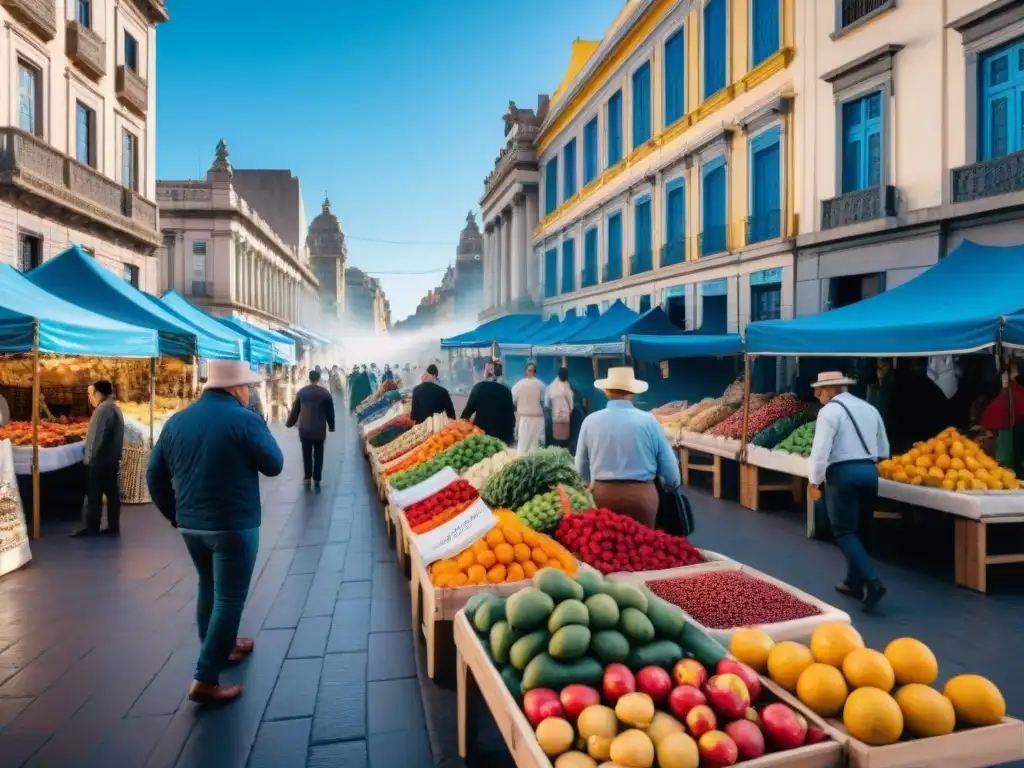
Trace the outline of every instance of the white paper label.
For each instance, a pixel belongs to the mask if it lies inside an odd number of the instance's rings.
[[[477,499],[469,508],[452,520],[427,533],[413,536],[413,542],[425,567],[439,560],[451,557],[461,552],[486,535],[497,523],[497,519],[489,507],[481,499]]]
[[[402,490],[390,490],[392,504],[404,510],[415,504],[428,498],[459,478],[455,470],[449,467],[444,468],[419,484]]]

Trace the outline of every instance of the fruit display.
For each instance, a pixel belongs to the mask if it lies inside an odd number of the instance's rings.
[[[736,412],[736,408],[732,406],[723,404],[709,406],[691,419],[685,428],[686,431],[697,433],[703,433],[716,425]]]
[[[535,574],[533,584],[506,598],[484,594],[474,595],[463,610],[510,693],[517,699],[541,749],[557,768],[594,768],[600,763],[619,768],[715,768],[827,740],[824,730],[808,724],[801,712],[773,698],[752,668],[728,656],[722,647],[685,619],[685,613],[636,585],[608,582],[591,569],[582,567],[575,580],[546,567]]]
[[[508,448],[492,455],[475,464],[463,472],[463,477],[478,490],[483,487],[489,477],[502,469],[510,463],[518,459],[518,452],[512,448]]]
[[[581,491],[585,489],[585,483],[576,471],[572,455],[562,447],[542,447],[534,450],[510,464],[489,478],[481,490],[481,496],[493,507],[517,509],[534,497],[551,490],[561,484]]]
[[[409,452],[429,437],[432,432],[432,425],[427,421],[412,428],[400,436],[378,449],[377,458],[382,463],[387,463]]]
[[[428,437],[399,461],[384,469],[384,477],[390,477],[404,472],[428,461],[440,453],[451,447],[471,434],[482,435],[483,431],[466,421],[456,421],[450,423],[440,431]],[[430,472],[423,477],[428,477],[434,472]]]
[[[506,445],[498,439],[480,434],[474,434],[458,442],[424,462],[416,464],[407,470],[393,476],[389,482],[396,490],[403,490],[424,481],[446,467],[453,469],[457,472],[467,469],[482,458],[504,450]]]
[[[816,426],[816,422],[812,421],[798,427],[787,437],[780,442],[774,449],[774,450],[809,458],[813,444]]]
[[[386,397],[390,393],[398,390],[398,386],[396,382],[392,380],[388,380],[383,382],[375,391],[356,406],[355,411],[357,416],[365,412],[370,407]]]
[[[916,443],[906,454],[881,461],[878,466],[880,477],[896,482],[940,488],[949,491],[983,491],[1020,490],[1020,484],[1013,471],[999,465],[993,458],[989,457],[977,443],[959,433],[956,429],[949,428],[930,440]]]
[[[357,413],[357,419],[358,423],[363,424],[372,421],[381,416],[393,405],[401,400],[401,393],[396,389],[392,389]]]
[[[651,529],[627,516],[605,509],[592,509],[583,513],[563,516],[554,534],[555,540],[562,544],[582,562],[592,566],[602,573],[650,571],[704,563],[704,556],[684,538],[672,536],[662,531]]]
[[[745,390],[743,377],[739,376],[726,388],[720,400],[724,404],[735,408],[742,405]]]
[[[594,508],[593,497],[587,492],[560,485],[555,489],[534,497],[516,510],[517,516],[528,526],[534,530],[542,532],[550,532],[557,527],[564,513],[581,513]]]
[[[698,402],[689,406],[674,414],[658,418],[666,430],[676,430],[687,429],[687,425],[695,416],[719,402],[712,398],[706,398]]]
[[[820,615],[821,609],[803,601],[784,589],[740,570],[726,569],[648,582],[647,585],[655,594],[681,608],[696,621],[706,628],[720,630],[757,625],[773,624]]]
[[[391,442],[414,426],[412,419],[407,414],[402,414],[392,419],[385,424],[367,434],[367,439],[372,447],[379,447]]]
[[[462,478],[450,483],[429,497],[409,506],[404,512],[408,523],[414,533],[423,533],[419,528],[445,515],[450,510],[468,502],[475,501],[478,497],[478,492]],[[447,521],[443,519],[440,524]]]
[[[756,434],[781,419],[796,415],[804,408],[794,394],[786,393],[774,397],[755,408],[754,401],[755,396],[751,396],[751,404],[748,416],[748,434]],[[743,410],[741,409],[730,417],[709,430],[705,433],[733,439],[740,439],[743,431]]]
[[[845,623],[826,623],[815,629],[808,646],[789,641],[774,644],[766,634],[755,636],[756,629],[735,634],[730,644],[730,654],[755,669],[765,670],[774,682],[794,693],[807,708],[824,718],[836,718],[853,738],[877,748],[901,741],[944,735],[959,730],[998,724],[1005,715],[1005,701],[999,689],[985,677],[963,673],[948,680],[941,693],[933,686],[939,675],[937,658],[925,644],[913,638],[899,638],[890,642],[883,652],[867,648],[856,629]]]
[[[84,440],[88,429],[88,420],[82,419],[71,419],[63,417],[50,421],[40,421],[38,431],[38,443],[41,448],[49,448],[62,446]],[[0,428],[0,440],[10,440],[14,446],[32,446],[32,423],[28,421],[11,421]]]
[[[554,568],[574,576],[577,571],[577,562],[567,550],[552,539],[527,527],[509,510],[495,510],[497,524],[487,535],[453,558],[436,562],[429,567],[430,582],[436,587],[455,587],[518,582],[531,578],[542,568]]]
[[[804,405],[798,413],[781,419],[756,433],[749,431],[753,436],[750,441],[752,445],[768,449],[773,449],[798,428],[809,421],[813,421],[816,417],[816,409],[809,405]]]

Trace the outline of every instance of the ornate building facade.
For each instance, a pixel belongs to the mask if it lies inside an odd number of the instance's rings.
[[[347,282],[345,278],[347,251],[342,225],[337,216],[332,213],[329,199],[325,198],[321,212],[311,223],[305,241],[309,253],[311,266],[319,282],[319,297],[325,315],[336,320],[342,319],[345,314]]]
[[[240,194],[234,183],[236,174],[229,160],[226,144],[221,139],[205,181],[159,181],[156,188],[164,240],[160,286],[163,292],[172,288],[215,315],[236,314],[262,325],[299,325],[314,328],[320,324],[319,282],[310,264],[309,255],[299,233],[303,215],[299,180],[286,171],[248,171],[246,182],[268,211],[258,211]],[[290,230],[287,239],[277,229]],[[279,221],[276,229],[269,220]]]
[[[390,305],[381,286],[379,279],[368,275],[362,270],[356,267],[348,267],[345,271],[344,304],[342,319],[343,326],[346,332],[381,334],[387,332],[391,326]]]

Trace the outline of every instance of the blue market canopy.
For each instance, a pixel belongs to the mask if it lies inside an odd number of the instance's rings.
[[[274,342],[257,328],[241,319],[233,317],[215,317],[214,319],[228,328],[237,332],[246,339],[246,357],[250,363],[261,364],[270,364],[275,361]]]
[[[297,325],[291,324],[288,329],[289,332],[298,334],[322,346],[331,346],[334,342],[327,338],[307,329]]]
[[[621,300],[617,300],[600,316],[584,326],[575,334],[555,344],[535,346],[534,353],[540,355],[587,357],[595,355],[605,355],[622,354],[624,349],[623,338],[629,327],[639,319],[640,315],[626,306]]]
[[[1003,336],[1004,343],[1008,346],[1020,349],[1024,349],[1024,310],[1021,310],[1007,316]]]
[[[236,360],[245,359],[246,340],[244,336],[219,322],[203,310],[192,304],[175,291],[171,290],[159,299],[151,297],[154,301],[159,301],[165,308],[197,329],[197,356],[206,359],[225,359]]]
[[[155,330],[133,326],[91,312],[51,294],[31,282],[9,265],[3,264],[0,268],[0,352],[11,354],[31,352],[34,345],[34,322],[39,319],[39,351],[61,355],[130,358],[156,357],[159,353],[158,336]]]
[[[196,330],[125,281],[119,278],[81,250],[78,245],[72,245],[69,249],[26,274],[26,279],[43,290],[83,309],[126,324],[157,331],[159,335],[159,353],[188,359],[196,354]]]
[[[696,332],[686,332],[669,335],[653,335],[645,334],[628,336],[630,356],[639,361],[660,361],[680,358],[719,357],[743,353],[743,345],[741,337],[737,334],[703,334]]]
[[[490,347],[493,343],[524,343],[536,327],[541,326],[544,322],[539,315],[527,314],[514,314],[504,316],[484,323],[476,328],[456,336],[441,340],[441,349],[477,349]]]
[[[996,344],[1003,317],[1021,309],[1024,304],[1024,246],[989,246],[963,241],[951,253],[917,277],[891,290],[848,306],[820,314],[788,320],[776,320],[751,323],[746,328],[746,350],[753,354],[788,356],[920,356],[962,353],[983,350]]]

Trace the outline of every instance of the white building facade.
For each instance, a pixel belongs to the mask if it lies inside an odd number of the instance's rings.
[[[163,0],[1,0],[0,5],[0,51],[0,206],[0,260],[27,271],[76,242],[116,274],[150,292],[159,286],[157,250],[161,243],[155,195],[156,26],[169,18]]]

